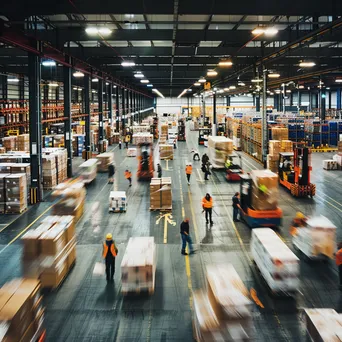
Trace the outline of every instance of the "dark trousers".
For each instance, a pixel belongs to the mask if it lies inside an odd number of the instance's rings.
[[[186,243],[188,243],[188,246],[191,253],[193,250],[192,240],[190,236],[185,234],[181,234],[182,242],[182,253],[184,253],[186,248]]]
[[[119,143],[119,149],[122,149],[122,145],[123,144]]]
[[[187,181],[190,182],[190,180],[191,174],[186,174],[187,178]]]
[[[339,285],[342,286],[342,264],[338,266],[339,272]]]
[[[127,150],[128,148],[128,142],[125,142],[126,148]]]
[[[233,221],[234,221],[238,220],[239,208],[237,208],[233,207]]]
[[[107,280],[113,279],[115,271],[115,258],[105,259],[106,269],[106,276]]]
[[[127,178],[129,182],[129,185],[131,185],[132,181],[131,182],[131,178]]]
[[[162,178],[162,172],[158,172],[158,178]]]
[[[210,219],[210,223],[212,223],[212,208],[206,208],[205,211],[205,216],[207,224],[209,222],[208,218]]]
[[[208,180],[208,175],[210,174],[209,171],[206,171],[205,174],[205,178],[203,179]]]

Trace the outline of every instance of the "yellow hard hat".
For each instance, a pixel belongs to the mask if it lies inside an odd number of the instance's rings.
[[[296,213],[296,218],[299,219],[304,219],[305,217],[305,215],[303,213],[299,212]]]
[[[112,234],[110,233],[109,232],[106,236],[107,241],[108,240],[112,240]]]

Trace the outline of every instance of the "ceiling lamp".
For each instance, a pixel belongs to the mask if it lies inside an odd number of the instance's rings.
[[[78,88],[77,87],[73,87],[73,90],[78,90]]]
[[[107,82],[104,84],[108,86],[110,84]]]
[[[114,84],[113,88],[117,88],[116,84],[115,86]]]
[[[89,35],[98,35],[96,34],[104,35],[106,36],[111,34],[112,32],[113,31],[108,28],[104,27],[103,28],[91,27],[87,27],[85,30],[85,32]]]
[[[94,35],[98,34],[98,29],[95,27],[87,27],[85,30],[86,33],[90,35]]]
[[[55,82],[52,82],[48,83],[48,86],[51,87],[58,87],[59,85],[59,84]]]
[[[159,90],[158,92],[158,90],[154,88],[155,89],[151,89],[153,90],[151,91],[155,93],[162,98],[165,98],[162,93],[161,94]]]
[[[76,77],[84,77],[84,73],[80,72],[81,71],[77,71],[73,73],[73,76]]]
[[[221,89],[219,90],[218,91],[219,95],[220,94],[224,93],[224,91],[225,90]]]
[[[208,70],[207,75],[209,77],[213,77],[217,76],[218,73],[214,70]]]
[[[275,94],[272,92],[268,93],[272,96]]]
[[[8,77],[7,80],[8,83],[18,83],[19,81],[20,80],[16,77]]]
[[[77,88],[78,91],[82,91],[84,89],[80,88]]]
[[[234,85],[232,85],[228,87],[230,88],[228,89],[232,90],[236,89],[236,86]]]
[[[300,85],[299,84],[298,89],[304,89],[306,87],[304,85]]]
[[[97,91],[93,89],[92,92],[92,93],[96,93]]]
[[[177,98],[181,98],[187,91],[187,89],[184,89],[182,92]]]
[[[245,86],[245,83],[244,83],[240,81],[238,82],[238,86]]]
[[[252,34],[257,35],[263,34],[265,31],[265,29],[260,27],[256,28],[252,31]]]
[[[190,88],[186,90],[188,91],[186,92],[192,92],[192,89]]]
[[[43,60],[41,64],[46,67],[51,66],[56,66],[56,62],[53,60]]]
[[[277,34],[278,32],[279,31],[275,28],[271,27],[268,28],[264,27],[256,27],[252,32],[252,34],[257,35],[265,34],[267,36],[272,36]]]
[[[200,82],[196,82],[195,81],[194,86],[196,86],[196,87],[201,85],[201,83]]]
[[[137,78],[144,78],[145,76],[140,72],[138,72],[134,74],[134,77]]]
[[[335,79],[335,82],[338,83],[342,83],[342,79]]]
[[[224,88],[224,91],[227,91],[225,92],[229,91],[229,88]]]
[[[121,64],[121,66],[126,67],[131,67],[135,66],[135,62],[131,61],[123,61]]]
[[[276,89],[275,92],[276,94],[280,94],[281,90],[280,89]]]
[[[218,64],[218,66],[223,67],[228,67],[233,65],[233,62],[230,60],[221,60]]]
[[[99,82],[99,79],[98,78],[94,78],[93,77],[92,82],[96,83],[94,82]]]
[[[198,81],[198,83],[205,83],[206,81],[207,80],[203,77],[201,77]]]
[[[278,73],[272,73],[268,74],[268,77],[271,78],[279,78],[280,76],[280,74]]]
[[[149,80],[145,79],[141,79],[143,80],[140,80],[140,82],[145,84],[149,83]]]
[[[299,66],[303,68],[309,67],[313,67],[317,64],[314,62],[301,62],[300,61]]]
[[[286,93],[291,93],[291,90],[286,90]]]
[[[256,83],[263,82],[263,80],[262,79],[254,78],[256,79],[252,79],[251,82]]]
[[[147,87],[153,87],[153,84],[147,84]]]
[[[108,28],[105,27],[103,28],[98,29],[98,33],[102,35],[110,35],[112,32],[113,31]]]

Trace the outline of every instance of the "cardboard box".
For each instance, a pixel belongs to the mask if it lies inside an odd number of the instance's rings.
[[[43,288],[54,288],[58,286],[65,277],[68,271],[68,265],[66,260],[63,260],[63,261],[57,264],[53,270],[49,269],[45,270],[41,273],[40,278],[41,284]]]
[[[42,255],[46,255],[57,256],[64,247],[66,244],[65,234],[64,227],[62,226],[59,226],[55,228],[55,227],[44,233],[39,237],[39,239],[41,247],[41,253]]]

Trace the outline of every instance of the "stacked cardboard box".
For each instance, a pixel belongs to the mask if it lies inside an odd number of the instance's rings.
[[[42,160],[43,183],[44,190],[45,189],[50,189],[54,188],[57,184],[57,170],[56,159],[54,155],[43,155]]]
[[[108,172],[108,166],[114,162],[114,152],[107,152],[105,153],[104,153],[97,155],[98,165],[98,171],[101,172]]]
[[[120,134],[116,132],[114,132],[112,136],[112,144],[119,143],[120,138]]]
[[[236,150],[241,150],[241,120],[235,119],[234,120],[232,125],[233,137],[233,145]]]
[[[166,124],[162,124],[161,127],[161,135],[166,135],[167,137],[168,131],[168,125]]]
[[[89,183],[93,181],[96,177],[97,173],[97,163],[98,163],[97,159],[88,159],[88,160],[81,164],[79,167],[81,171],[81,176],[83,180],[84,183]]]
[[[339,170],[340,169],[342,168],[342,153],[338,152],[340,153],[337,153],[337,154],[333,156],[333,160],[337,162]],[[0,168],[1,170],[1,165]]]
[[[269,170],[251,170],[250,174],[253,181],[252,186],[252,207],[256,210],[273,210],[277,209],[278,201],[278,175],[274,173]]]
[[[172,209],[172,194],[171,177],[164,177],[162,178],[152,178],[150,186],[150,209]]]
[[[130,238],[123,257],[121,265],[122,282],[121,286],[123,294],[127,294],[132,292],[139,293],[143,291],[148,291],[151,295],[154,291],[155,285],[156,259],[156,246],[154,241],[154,237],[133,237],[135,238]]]
[[[310,340],[314,342],[337,342],[342,340],[342,315],[338,313],[332,309],[325,308],[321,309],[304,309],[304,315],[306,323],[306,328],[309,335],[311,339]]]
[[[270,140],[269,143],[269,153],[267,156],[267,169],[271,170],[273,172],[278,172],[279,154],[281,151],[281,141],[277,140]]]
[[[338,152],[342,152],[342,141],[338,141]]]
[[[112,212],[126,212],[127,202],[126,192],[124,191],[112,191],[110,192],[109,201],[109,210]]]
[[[233,153],[233,141],[230,139],[225,137],[219,136],[209,136],[208,143],[208,153],[209,159],[211,163],[214,168],[224,168],[227,156]]]
[[[30,151],[29,134],[23,134],[18,136],[18,150],[20,151],[24,151],[28,152]]]
[[[28,199],[27,182],[26,174],[19,173],[17,174],[13,174],[6,176],[5,181],[5,186],[6,208],[6,213],[20,213],[24,211],[27,207],[28,203]]]
[[[6,151],[15,151],[19,150],[17,148],[18,137],[16,136],[8,136],[10,137],[5,137],[2,139],[3,143],[4,148],[5,146]]]
[[[57,184],[58,184],[64,181],[67,177],[67,150],[65,149],[58,149],[52,154],[54,155],[56,160],[57,174]]]
[[[288,138],[288,128],[274,127],[272,129],[272,139],[275,140],[287,140]]]
[[[143,143],[153,143],[153,135],[149,133],[139,132],[141,133],[137,133],[133,134],[132,143],[133,145],[137,145]]]
[[[293,142],[290,140],[281,140],[281,152],[293,152]]]
[[[23,249],[23,269],[25,274],[30,277],[40,279],[43,288],[55,288],[61,283],[75,262],[76,256],[75,217],[71,215],[56,215],[46,217],[41,223],[39,227],[29,231],[22,237]]]
[[[338,161],[332,160],[323,160],[323,169],[328,170],[338,170],[339,166],[337,162]]]
[[[75,125],[75,130],[76,134],[83,134],[81,135],[85,134],[85,126],[83,125],[77,125],[76,127]]]
[[[249,297],[249,293],[233,266],[229,264],[222,264],[220,265],[212,265],[207,267],[207,293],[200,290],[195,292],[193,297],[194,307],[194,324],[196,339],[198,342],[211,341],[250,341],[252,337],[253,324],[251,315],[252,303]]]
[[[6,153],[6,148],[4,147],[0,147],[0,154]]]
[[[128,148],[127,151],[127,156],[130,157],[136,157],[137,155],[137,149],[135,148]]]
[[[5,180],[8,175],[9,177],[9,174],[0,174],[0,213],[5,213],[6,207],[6,194],[5,187],[6,183]]]
[[[173,145],[161,144],[159,144],[160,159],[162,160],[167,159],[173,160]]]
[[[162,144],[166,144],[167,138],[168,137],[167,134],[161,134],[159,139],[159,143]]]
[[[150,126],[148,125],[142,125],[140,126],[133,126],[133,134],[140,133],[138,132],[143,132],[150,133]]]
[[[2,342],[31,341],[35,335],[41,331],[44,319],[44,309],[42,305],[42,297],[40,294],[40,290],[41,286],[39,281],[34,279],[17,278],[5,284],[0,290],[0,337]]]

